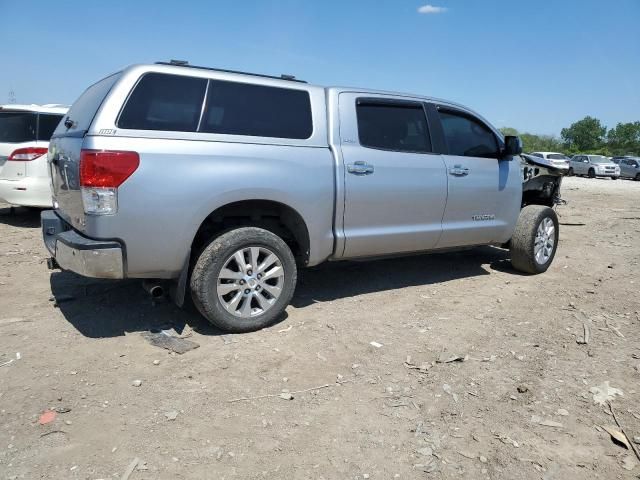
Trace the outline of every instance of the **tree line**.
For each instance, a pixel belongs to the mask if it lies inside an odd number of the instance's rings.
[[[640,156],[640,121],[625,123],[618,123],[614,128],[608,129],[596,118],[586,116],[585,118],[574,123],[570,126],[561,130],[560,138],[548,135],[538,135],[527,133],[522,133],[513,128],[507,127],[499,129],[506,135],[518,135],[522,139],[524,152],[545,151],[559,152],[569,155],[580,153],[597,154],[609,156],[628,155]]]

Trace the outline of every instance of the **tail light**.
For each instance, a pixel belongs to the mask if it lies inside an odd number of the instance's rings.
[[[139,156],[137,152],[125,151],[114,151],[82,150],[80,157],[80,183],[85,213],[99,215],[115,214],[117,210],[117,188],[136,171],[139,165]]]
[[[29,147],[25,148],[20,148],[13,151],[8,158],[8,161],[31,161],[36,159],[47,153],[48,149],[40,147]]]

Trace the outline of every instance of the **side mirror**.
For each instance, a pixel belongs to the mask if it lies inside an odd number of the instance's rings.
[[[505,143],[504,156],[512,156],[521,154],[523,150],[523,146],[520,137],[516,136],[512,136],[508,135],[509,136],[505,136]]]

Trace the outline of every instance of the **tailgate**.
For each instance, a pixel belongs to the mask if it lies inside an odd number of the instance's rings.
[[[80,154],[84,138],[84,133],[74,136],[67,135],[53,138],[50,142],[48,159],[51,176],[54,205],[63,218],[77,229],[84,230],[84,211],[79,182],[79,166]]]

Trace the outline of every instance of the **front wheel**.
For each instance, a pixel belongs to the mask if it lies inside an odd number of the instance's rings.
[[[638,173],[637,175],[636,173],[635,180],[636,181],[640,181],[640,173]]]
[[[594,178],[596,177],[595,170],[593,169],[589,169],[588,173],[588,177],[590,178]]]
[[[574,176],[574,171],[572,167],[570,167],[568,171],[568,176]]]
[[[613,180],[617,180],[618,178],[619,177],[614,177],[616,176],[610,178]]]
[[[528,205],[521,210],[510,244],[511,262],[514,268],[525,273],[536,274],[545,272],[551,264],[557,249],[559,234],[559,224],[557,216],[554,210],[548,207],[537,205]]]
[[[190,284],[192,297],[195,305],[202,315],[214,325],[225,331],[234,332],[245,332],[257,330],[270,325],[281,316],[293,296],[297,279],[297,270],[294,257],[289,247],[280,237],[265,229],[253,227],[242,227],[230,231],[212,240],[199,255],[192,272]]]

